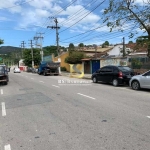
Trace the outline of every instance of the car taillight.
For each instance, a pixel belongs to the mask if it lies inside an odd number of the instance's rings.
[[[119,72],[119,78],[123,78],[123,73],[121,72]]]

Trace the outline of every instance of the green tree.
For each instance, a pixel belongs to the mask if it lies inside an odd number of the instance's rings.
[[[75,51],[76,52],[72,52],[68,57],[66,57],[65,61],[66,63],[75,64],[82,63],[81,59],[85,58],[86,56],[83,52]]]
[[[106,40],[104,44],[107,46],[109,46],[109,42],[107,41]]]
[[[132,38],[137,32],[136,30],[133,30],[135,26],[137,26],[149,35],[147,36],[150,42],[150,27],[149,23],[150,13],[150,1],[148,0],[141,1],[139,4],[137,0],[109,0],[109,4],[107,8],[105,9],[104,10],[104,22],[107,23],[108,28],[109,26],[111,32],[113,28],[119,28],[119,31],[123,31],[124,29],[123,30],[124,25],[128,22],[129,23],[133,26],[133,28],[130,33],[130,36],[128,37]],[[148,56],[150,57],[150,52],[148,52]],[[150,51],[149,48],[148,51]]]
[[[134,41],[129,41],[128,44],[132,44],[133,42]]]
[[[102,48],[108,47],[109,46],[109,42],[107,41],[106,41],[102,44]]]
[[[69,52],[70,55],[75,49],[75,47],[73,43],[70,43],[69,46],[68,50]]]
[[[4,40],[1,40],[0,38],[0,45],[3,44],[4,44]]]
[[[84,45],[83,43],[80,43],[78,46],[79,49],[83,49]]]
[[[139,59],[135,58],[132,58],[131,63],[133,69],[140,69],[142,65],[142,63]]]
[[[24,49],[23,56],[24,62],[26,66],[31,67],[32,67],[32,60],[31,49],[26,49],[25,51]],[[41,58],[40,51],[37,49],[33,49],[33,57],[34,63],[36,66],[40,64]]]
[[[57,56],[57,46],[47,46],[43,48],[44,54],[44,56],[46,56],[54,54],[54,56]]]

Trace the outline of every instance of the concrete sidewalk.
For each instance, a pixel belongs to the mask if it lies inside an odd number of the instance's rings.
[[[61,71],[61,75],[64,76],[70,77],[71,73],[63,71]],[[81,79],[91,79],[92,74],[84,74],[84,77]],[[76,73],[72,73],[72,75],[81,75],[77,73]]]

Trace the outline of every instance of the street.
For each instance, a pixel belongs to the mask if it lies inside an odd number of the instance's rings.
[[[111,85],[98,83],[94,85],[90,80],[70,78],[63,76],[44,76],[25,72],[19,73],[13,73],[12,70],[9,74],[10,81],[7,86],[0,85],[0,101],[1,105],[0,126],[0,150],[150,150],[150,90],[133,91],[130,87],[124,86],[114,87]],[[79,82],[71,84],[62,82],[69,80]],[[81,80],[82,84],[78,84]]]

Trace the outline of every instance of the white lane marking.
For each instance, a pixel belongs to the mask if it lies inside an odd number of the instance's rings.
[[[39,82],[44,83],[43,81],[39,81]]]
[[[33,80],[34,80],[34,78],[30,78]]]
[[[96,99],[94,98],[89,96],[79,93],[76,94],[86,97],[93,99]]]
[[[150,119],[150,116],[148,116],[146,117]]]
[[[54,85],[53,85],[52,86],[59,88],[61,87]]]
[[[4,150],[11,150],[11,146],[9,145],[5,145],[4,148]]]
[[[6,116],[6,113],[5,102],[3,102],[1,103],[2,107],[2,116]]]
[[[1,89],[1,96],[3,93],[3,89]]]

